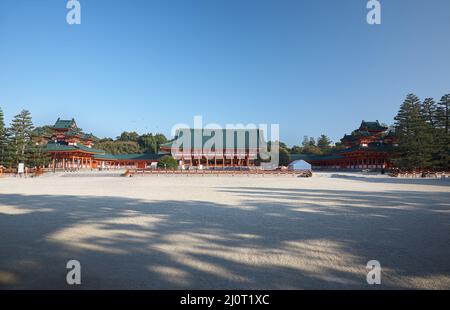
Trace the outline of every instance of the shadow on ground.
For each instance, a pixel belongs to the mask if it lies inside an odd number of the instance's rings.
[[[331,178],[346,179],[356,181],[360,181],[372,183],[397,184],[422,185],[445,186],[450,186],[450,178],[412,178],[390,177],[386,175],[385,177],[376,178],[370,177],[366,177],[362,175],[357,175],[341,174],[337,173],[330,176]]]
[[[151,201],[118,197],[90,197],[6,194],[0,196],[0,288],[65,289],[66,262],[71,259],[80,260],[82,267],[82,288],[93,289],[277,289],[282,288],[293,289],[368,288],[365,279],[365,264],[372,259],[378,259],[386,272],[386,280],[382,288],[414,288],[409,279],[415,276],[424,279],[450,277],[450,193],[407,192],[395,191],[381,193],[354,191],[285,189],[279,188],[218,188],[217,192],[226,192],[241,198],[242,203],[237,206],[198,201]]]

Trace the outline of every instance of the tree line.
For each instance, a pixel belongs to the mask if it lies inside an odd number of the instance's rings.
[[[169,141],[164,134],[158,133],[156,134],[148,133],[140,135],[136,132],[128,132],[126,131],[121,133],[115,140],[110,138],[99,139],[96,141],[95,147],[106,151],[112,154],[120,154],[143,153],[151,153],[153,154],[158,153],[160,145]]]
[[[437,169],[448,170],[450,157],[450,139],[449,116],[450,93],[445,95],[437,102],[432,98],[426,98],[422,101],[414,94],[408,94],[400,108],[395,118],[395,132],[398,142],[398,147],[391,159],[394,165],[399,168],[406,169]]]
[[[28,167],[41,167],[49,164],[50,159],[49,155],[45,152],[44,146],[39,141],[39,128],[35,128],[33,124],[31,115],[29,111],[23,110],[13,118],[9,127],[5,126],[3,110],[0,107],[0,166],[9,167],[17,167],[18,163],[24,163]]]
[[[396,140],[398,145],[392,155],[391,160],[395,167],[403,169],[439,169],[448,170],[450,166],[450,139],[449,114],[450,94],[443,95],[440,100],[436,101],[432,98],[426,98],[422,101],[414,94],[408,94],[401,106],[395,118],[394,128]],[[9,127],[5,126],[3,111],[0,107],[0,165],[6,167],[17,167],[19,162],[23,162],[29,167],[48,165],[50,159],[45,150],[45,144],[52,133],[52,126],[34,127],[30,111],[23,110],[13,118]],[[101,139],[94,137],[95,148],[100,149],[112,154],[149,153],[157,153],[161,145],[169,140],[161,133],[156,134],[148,133],[140,135],[136,132],[130,132],[124,131],[116,139],[108,138]],[[284,142],[279,142],[280,150],[280,165],[286,165],[290,162],[290,154],[327,154],[344,147],[339,143],[334,144],[326,135],[322,135],[316,139],[312,137],[305,136],[301,144],[288,147]]]
[[[286,143],[279,141],[279,162],[280,166],[287,166],[291,160],[290,155],[295,154],[308,154],[319,155],[328,153],[333,151],[342,147],[340,143],[333,144],[333,143],[329,137],[323,134],[317,138],[317,143],[315,137],[304,136],[301,146],[300,145],[296,145],[289,147]],[[269,140],[268,145],[268,150],[271,149],[270,145],[271,143]]]

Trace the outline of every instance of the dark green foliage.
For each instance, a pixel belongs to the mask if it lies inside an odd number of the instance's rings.
[[[9,156],[8,151],[8,145],[7,130],[5,126],[4,119],[4,117],[2,109],[0,107],[0,165],[4,166],[8,166],[9,159],[8,156]]]
[[[436,116],[437,106],[433,98],[426,98],[421,105],[421,109],[420,112],[425,121],[433,127],[435,126],[437,121]]]
[[[334,146],[331,147],[331,151],[335,151],[344,149],[345,148],[345,144],[344,146],[341,142],[336,142]]]
[[[445,94],[441,99],[437,105],[436,114],[436,137],[438,144],[437,156],[439,167],[446,170],[450,169],[450,137],[449,116],[450,94]]]
[[[2,150],[2,163],[0,163],[2,165],[5,167],[12,168],[10,167],[15,167],[15,149],[13,146],[11,135],[12,135],[10,130],[8,127],[6,130]]]
[[[95,145],[95,148],[103,150],[108,153],[115,154],[128,154],[141,153],[141,150],[137,142],[129,141],[103,141],[105,142],[100,142]]]
[[[290,153],[291,154],[301,154],[302,152],[302,147],[295,145],[291,148]]]
[[[395,131],[398,138],[399,147],[397,156],[392,158],[394,165],[400,168],[414,169],[419,168],[430,168],[434,166],[433,158],[434,144],[432,130],[432,125],[426,120],[425,111],[426,111],[417,96],[413,94],[408,94],[405,100],[401,106],[395,120]]]
[[[53,132],[52,126],[46,125],[45,125],[41,127],[37,127],[32,130],[32,136],[35,137],[44,137],[49,138],[52,136]]]
[[[290,162],[290,158],[289,153],[287,149],[283,147],[280,147],[279,150],[279,165],[282,166],[287,166],[289,163]]]
[[[441,99],[437,105],[437,112],[436,110],[437,118],[437,127],[443,129],[445,133],[450,134],[450,124],[449,119],[450,115],[450,94],[445,94]]]
[[[140,136],[138,139],[138,143],[142,151],[146,153],[150,153],[154,154],[158,152],[160,145],[165,143],[167,142],[167,138],[162,134],[158,134],[154,135],[150,133],[149,134],[145,134]]]
[[[139,135],[134,132],[124,132],[115,140],[109,138],[99,139],[95,145],[96,148],[104,150],[109,153],[114,154],[148,153],[154,154],[158,153],[160,145],[167,142],[166,137],[162,134],[158,134],[154,135],[150,133],[148,134]]]
[[[28,145],[26,151],[26,165],[29,167],[43,167],[47,166],[50,162],[51,158],[49,153],[45,151],[45,146],[37,144],[33,144]]]
[[[302,144],[303,148],[302,149],[302,153],[305,154],[320,154],[322,153],[321,149],[317,146],[316,147],[315,139],[312,137],[304,136],[304,138]]]
[[[146,153],[153,153],[151,154],[157,153],[158,146],[154,136],[151,134],[143,134],[145,135],[141,135],[138,140],[138,143],[141,149]]]
[[[26,110],[23,110],[13,118],[10,128],[4,128],[3,112],[0,109],[0,164],[2,166],[16,168],[19,162],[23,162],[28,167],[42,167],[49,164],[50,160],[50,156],[45,150],[43,145],[33,142],[32,138],[43,136],[47,137],[50,133],[49,126],[41,127],[34,129],[30,112]]]
[[[25,151],[31,140],[33,125],[32,120],[30,112],[26,110],[22,110],[20,113],[13,118],[10,128],[11,138],[10,142],[13,155],[13,162],[15,166],[20,162],[26,162],[26,156]]]
[[[331,141],[326,135],[322,134],[318,139],[317,141],[317,145],[319,149],[320,149],[322,153],[324,153],[328,152],[331,148]]]
[[[116,140],[126,142],[132,141],[133,142],[138,142],[139,136],[139,134],[135,132],[128,132],[124,131],[119,137],[118,136]]]
[[[174,169],[178,168],[178,163],[172,156],[166,155],[165,155],[158,160],[157,165],[160,168]]]

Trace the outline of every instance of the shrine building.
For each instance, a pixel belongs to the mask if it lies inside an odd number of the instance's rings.
[[[46,146],[46,151],[51,155],[51,163],[50,168],[57,169],[71,170],[84,169],[109,168],[118,168],[122,167],[133,168],[146,168],[151,165],[155,165],[162,154],[119,154],[117,155],[109,154],[102,150],[94,148],[93,135],[84,133],[78,127],[74,119],[68,120],[58,119],[52,128],[53,133],[49,141]]]

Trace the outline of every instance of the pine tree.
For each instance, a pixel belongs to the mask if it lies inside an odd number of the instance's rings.
[[[437,113],[437,138],[439,147],[438,154],[439,163],[439,167],[447,171],[450,167],[450,137],[449,116],[450,94],[445,94],[441,99],[438,105],[436,115]]]
[[[421,105],[420,113],[426,124],[425,129],[426,133],[429,138],[429,146],[433,157],[431,166],[432,165],[434,169],[440,165],[440,161],[439,157],[440,147],[439,130],[437,126],[438,122],[438,110],[437,105],[433,98],[426,98]]]
[[[433,145],[430,127],[421,113],[421,103],[418,97],[413,94],[408,94],[399,111],[395,119],[395,128],[399,141],[399,154],[392,160],[397,167],[412,169],[421,168],[429,168],[433,166]]]
[[[2,110],[0,107],[0,165],[5,166],[6,166],[6,161],[7,145],[7,141],[6,130],[4,120],[4,115]]]
[[[447,134],[450,134],[450,129],[449,116],[450,110],[449,112],[450,104],[450,94],[447,94],[443,96],[438,104],[437,110],[438,126],[444,129]]]
[[[11,133],[11,145],[13,152],[14,156],[13,161],[16,166],[20,162],[26,161],[26,150],[27,146],[31,143],[31,138],[33,127],[32,119],[30,112],[26,110],[22,110],[19,114],[15,116],[11,123],[10,131]]]
[[[29,143],[26,148],[26,160],[27,166],[32,167],[44,167],[50,163],[51,159],[50,155],[45,151],[45,147],[46,146],[33,143]]]
[[[331,146],[331,141],[326,135],[322,134],[317,140],[317,145],[320,149],[323,152],[327,152],[330,150]]]
[[[16,166],[14,146],[13,144],[12,135],[10,128],[6,128],[5,135],[3,153],[3,165],[6,167],[11,168]]]
[[[429,123],[431,126],[435,127],[437,122],[437,107],[436,103],[433,98],[425,98],[422,104],[421,105],[421,113],[427,123]]]

